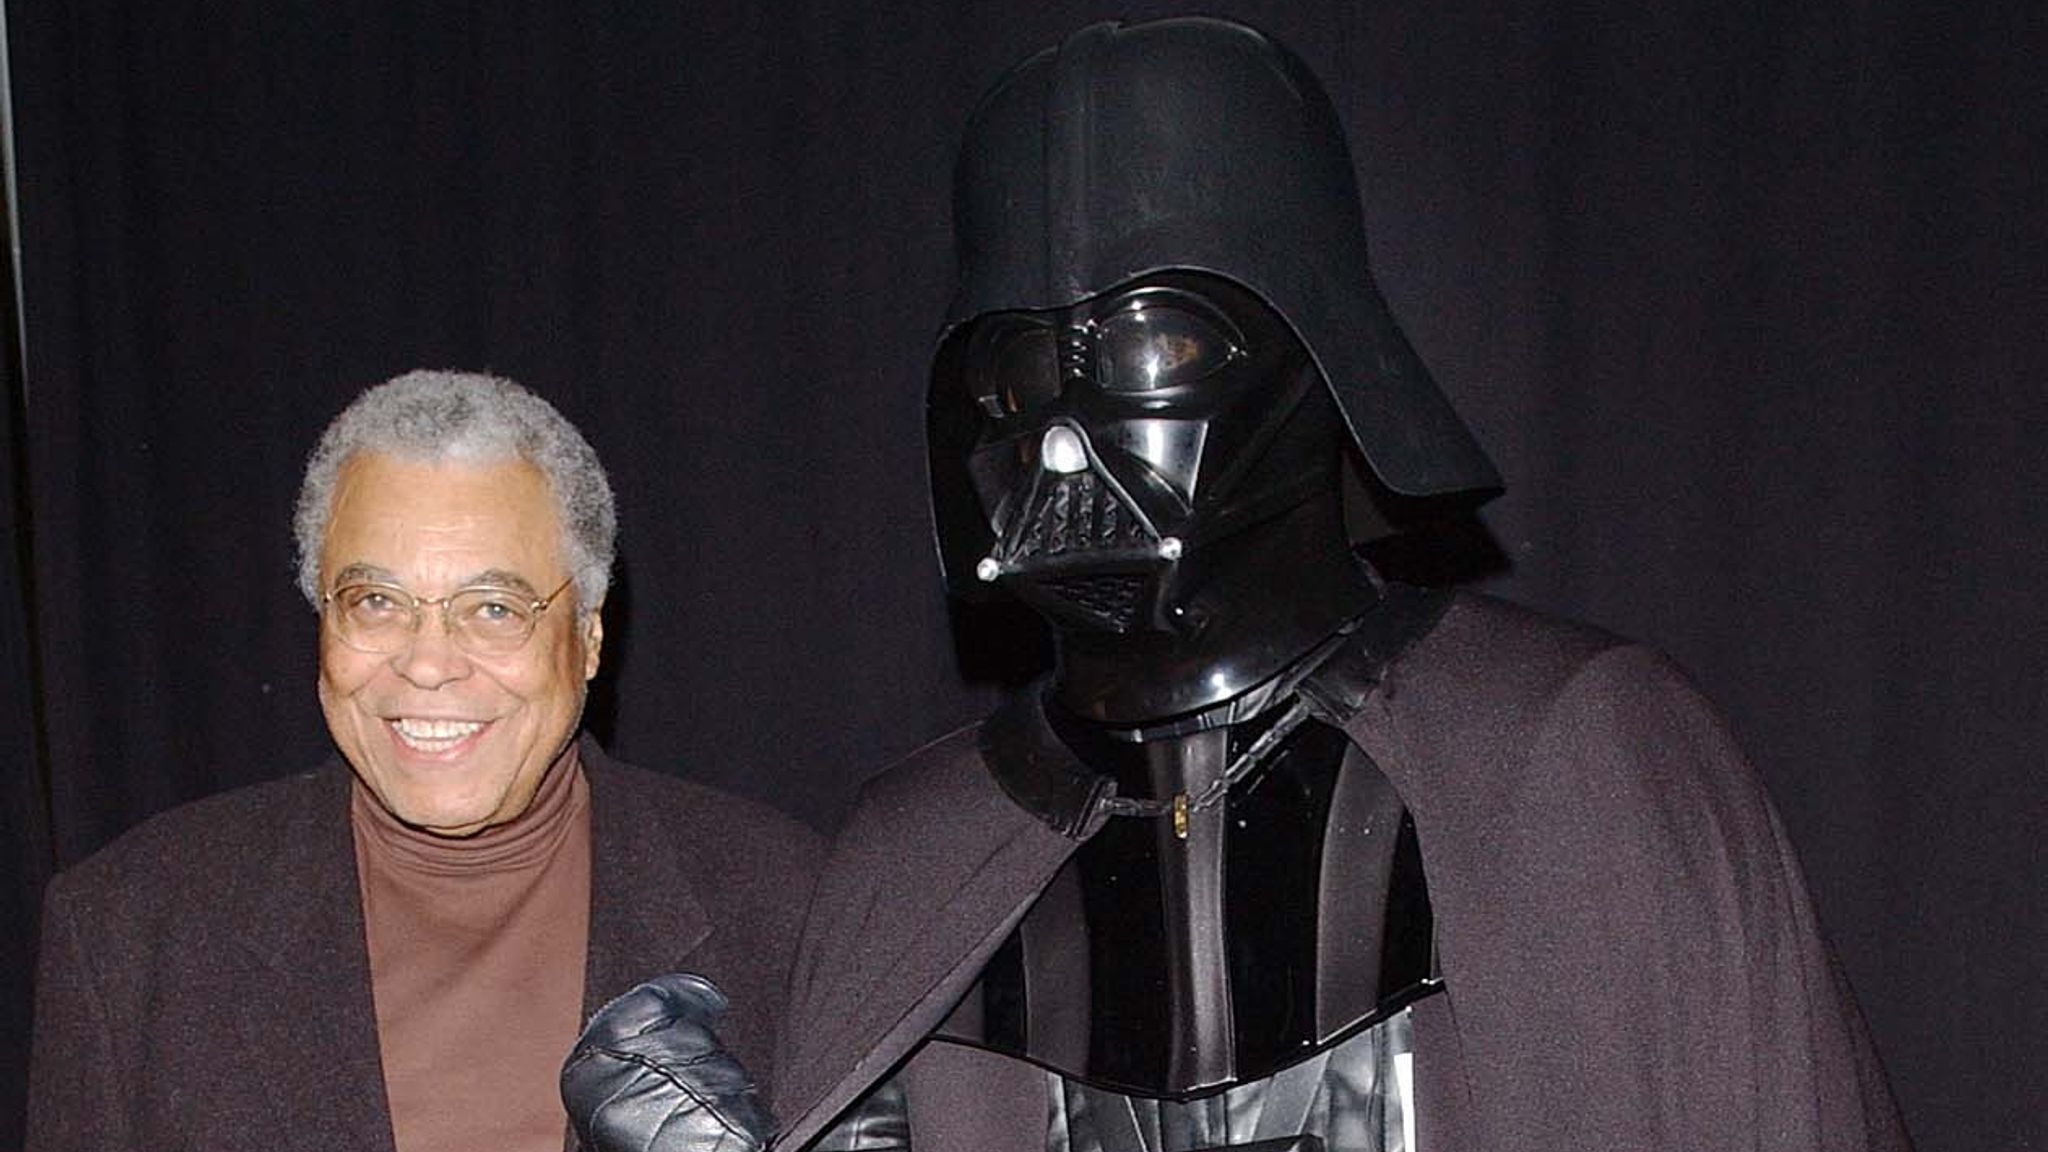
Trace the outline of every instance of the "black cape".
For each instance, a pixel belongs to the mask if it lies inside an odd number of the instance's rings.
[[[1399,790],[1413,816],[1429,883],[1445,990],[1415,1005],[1418,1133],[1427,1152],[1510,1149],[1905,1149],[1910,1147],[1863,1023],[1819,928],[1798,864],[1759,781],[1720,720],[1670,662],[1653,651],[1477,596],[1459,596],[1435,628],[1389,667],[1344,726]],[[797,1150],[906,1058],[945,1016],[1080,839],[1058,833],[1010,802],[987,774],[971,728],[932,744],[867,784],[821,882],[796,966],[774,1104],[785,1125],[777,1147]]]

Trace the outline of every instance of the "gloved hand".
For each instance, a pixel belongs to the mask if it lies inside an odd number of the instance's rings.
[[[728,1006],[727,998],[709,981],[691,974],[671,974],[642,984],[604,1006],[590,1021],[562,1069],[561,1092],[569,1117],[584,1145],[599,1152],[762,1152],[772,1134],[773,1120],[759,1101],[747,1072],[722,1047],[712,1027]]]

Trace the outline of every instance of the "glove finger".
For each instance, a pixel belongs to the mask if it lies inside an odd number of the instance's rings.
[[[667,1049],[644,1055],[603,1048],[579,1048],[564,1068],[560,1090],[569,1113],[585,1143],[601,1152],[639,1152],[643,1150],[759,1152],[774,1127],[743,1068],[729,1055],[716,1048],[715,1036],[710,1050],[681,1058]],[[672,1034],[666,1029],[642,1039],[652,1040]]]
[[[680,1022],[710,1030],[728,1007],[727,998],[708,979],[690,973],[672,973],[644,982],[600,1008],[579,1036],[578,1047],[589,1045],[612,1046],[652,1031],[668,1028]]]

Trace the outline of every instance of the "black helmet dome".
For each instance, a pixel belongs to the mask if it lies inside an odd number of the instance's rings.
[[[1306,346],[1341,408],[1353,440],[1381,484],[1406,497],[1497,491],[1501,477],[1401,333],[1372,278],[1353,165],[1340,124],[1320,84],[1296,55],[1253,28],[1213,18],[1178,18],[1134,25],[1097,23],[1017,65],[986,95],[969,121],[954,177],[957,276],[933,381],[935,391],[953,387],[944,341],[978,315],[1069,306],[1151,273],[1178,269],[1222,275],[1252,291],[1280,314]]]

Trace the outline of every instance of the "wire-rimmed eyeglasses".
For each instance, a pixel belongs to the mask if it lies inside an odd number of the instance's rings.
[[[545,597],[534,599],[514,589],[488,586],[465,587],[440,598],[421,598],[394,584],[353,581],[323,595],[322,608],[337,638],[348,647],[370,654],[387,655],[401,651],[413,643],[420,629],[423,609],[438,608],[443,628],[459,649],[473,656],[492,657],[509,655],[521,649],[533,634],[542,615],[573,582],[573,575]]]

